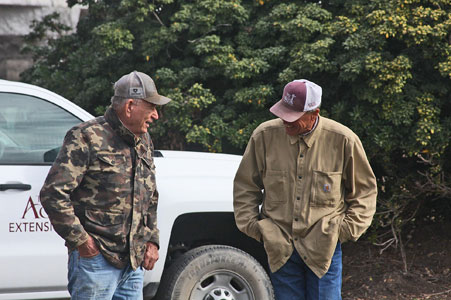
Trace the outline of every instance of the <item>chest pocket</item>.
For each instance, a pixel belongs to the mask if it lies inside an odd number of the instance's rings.
[[[311,206],[335,206],[341,198],[341,188],[342,172],[326,172],[313,170],[312,191]]]
[[[125,158],[123,154],[117,153],[97,153],[97,157],[100,161],[101,167],[103,169],[113,168],[115,167],[119,168],[124,165],[125,165]],[[102,165],[103,162],[103,167]]]
[[[96,182],[100,185],[105,186],[102,188],[112,189],[116,188],[120,184],[124,184],[125,177],[128,173],[126,159],[124,155],[120,153],[102,152],[98,152],[92,162],[89,168],[89,174],[92,182]]]
[[[141,165],[140,176],[145,177],[151,176],[155,174],[155,166],[152,157],[143,157],[145,156],[141,157]]]
[[[263,180],[265,196],[265,206],[269,205],[272,203],[278,203],[285,202],[288,196],[287,193],[287,171],[267,170]]]
[[[143,162],[143,163],[146,168],[153,169],[154,167],[152,159],[147,157],[143,157],[141,158]]]
[[[144,156],[140,158],[140,163],[138,168],[137,169],[137,177],[135,178],[142,186],[148,192],[154,192],[156,188],[155,179],[155,166],[152,157],[144,157]]]

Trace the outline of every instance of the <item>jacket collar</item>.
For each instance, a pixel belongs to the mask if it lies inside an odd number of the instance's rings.
[[[135,135],[128,129],[127,129],[117,115],[117,114],[111,105],[107,110],[104,115],[105,119],[110,125],[113,129],[115,133],[119,136],[128,144],[135,147],[141,142],[141,138]]]

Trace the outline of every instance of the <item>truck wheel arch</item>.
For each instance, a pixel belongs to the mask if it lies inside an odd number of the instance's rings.
[[[202,212],[198,213],[188,213],[178,216],[174,222],[172,228],[165,263],[165,269],[167,269],[174,259],[191,249],[201,246],[208,245],[225,245],[237,248],[249,254],[257,260],[264,268],[268,273],[269,269],[267,261],[267,257],[262,244],[244,234],[237,228],[234,217],[233,212]]]

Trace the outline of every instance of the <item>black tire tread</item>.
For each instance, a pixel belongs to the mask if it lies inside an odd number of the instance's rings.
[[[173,290],[176,283],[181,274],[192,261],[203,254],[207,254],[212,252],[221,251],[232,251],[238,253],[242,255],[253,262],[257,265],[259,265],[258,261],[253,257],[249,254],[237,248],[229,246],[223,245],[207,245],[205,246],[201,246],[190,250],[175,260],[172,264],[163,274],[157,294],[155,300],[173,300],[170,295],[167,291]],[[266,278],[268,276],[265,274]],[[269,276],[268,279],[269,282]]]

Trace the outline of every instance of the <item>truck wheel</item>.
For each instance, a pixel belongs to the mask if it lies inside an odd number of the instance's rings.
[[[217,245],[211,245],[195,248],[185,253],[174,262],[164,274],[160,284],[156,299],[165,300],[269,300],[274,299],[273,289],[267,274],[261,265],[250,255],[238,249],[229,246]]]

